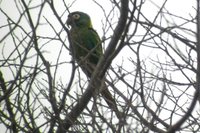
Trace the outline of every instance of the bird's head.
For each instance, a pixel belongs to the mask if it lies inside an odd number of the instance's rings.
[[[66,23],[68,23],[66,24],[72,27],[72,28],[76,27],[80,28],[81,27],[85,27],[92,28],[92,25],[91,20],[89,16],[90,15],[86,15],[88,14],[82,12],[76,11],[77,12],[73,12],[68,15],[68,18]]]

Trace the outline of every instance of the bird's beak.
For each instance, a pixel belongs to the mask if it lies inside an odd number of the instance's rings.
[[[68,18],[66,22],[66,23],[68,27],[72,24],[72,20],[70,16],[68,16]]]

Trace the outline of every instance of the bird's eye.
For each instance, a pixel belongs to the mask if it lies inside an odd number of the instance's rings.
[[[73,17],[76,21],[77,20],[80,18],[80,15],[78,14],[74,14]]]

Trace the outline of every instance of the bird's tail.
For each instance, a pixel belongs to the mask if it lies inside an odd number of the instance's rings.
[[[101,89],[99,89],[99,91],[106,102],[111,110],[114,111],[119,120],[122,120],[122,112],[119,111],[117,105],[116,101],[115,100],[110,92],[107,87],[105,83],[105,78],[103,78],[101,82],[102,84]],[[90,78],[96,66],[95,64],[89,63],[86,59],[83,64],[79,64],[81,67],[83,71],[87,76],[88,77]],[[101,86],[97,86],[95,87],[99,87]]]
[[[115,100],[110,92],[107,87],[104,81],[103,86],[101,92],[101,94],[104,99],[108,105],[111,110],[115,112],[116,115],[119,120],[122,119],[122,112],[120,112],[117,106],[116,100]]]

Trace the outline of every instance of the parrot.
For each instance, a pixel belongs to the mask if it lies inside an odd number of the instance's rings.
[[[94,70],[100,58],[103,54],[102,46],[101,44],[101,40],[98,34],[93,28],[91,20],[89,15],[83,12],[78,11],[74,11],[76,12],[73,12],[68,15],[67,24],[70,27],[69,36],[70,34],[71,44],[70,50],[73,58],[81,68],[88,78],[91,78],[92,73]],[[102,96],[108,105],[111,110],[113,110],[118,118],[119,120],[121,117],[121,112],[119,111],[115,100],[104,82],[103,88],[100,92]]]

